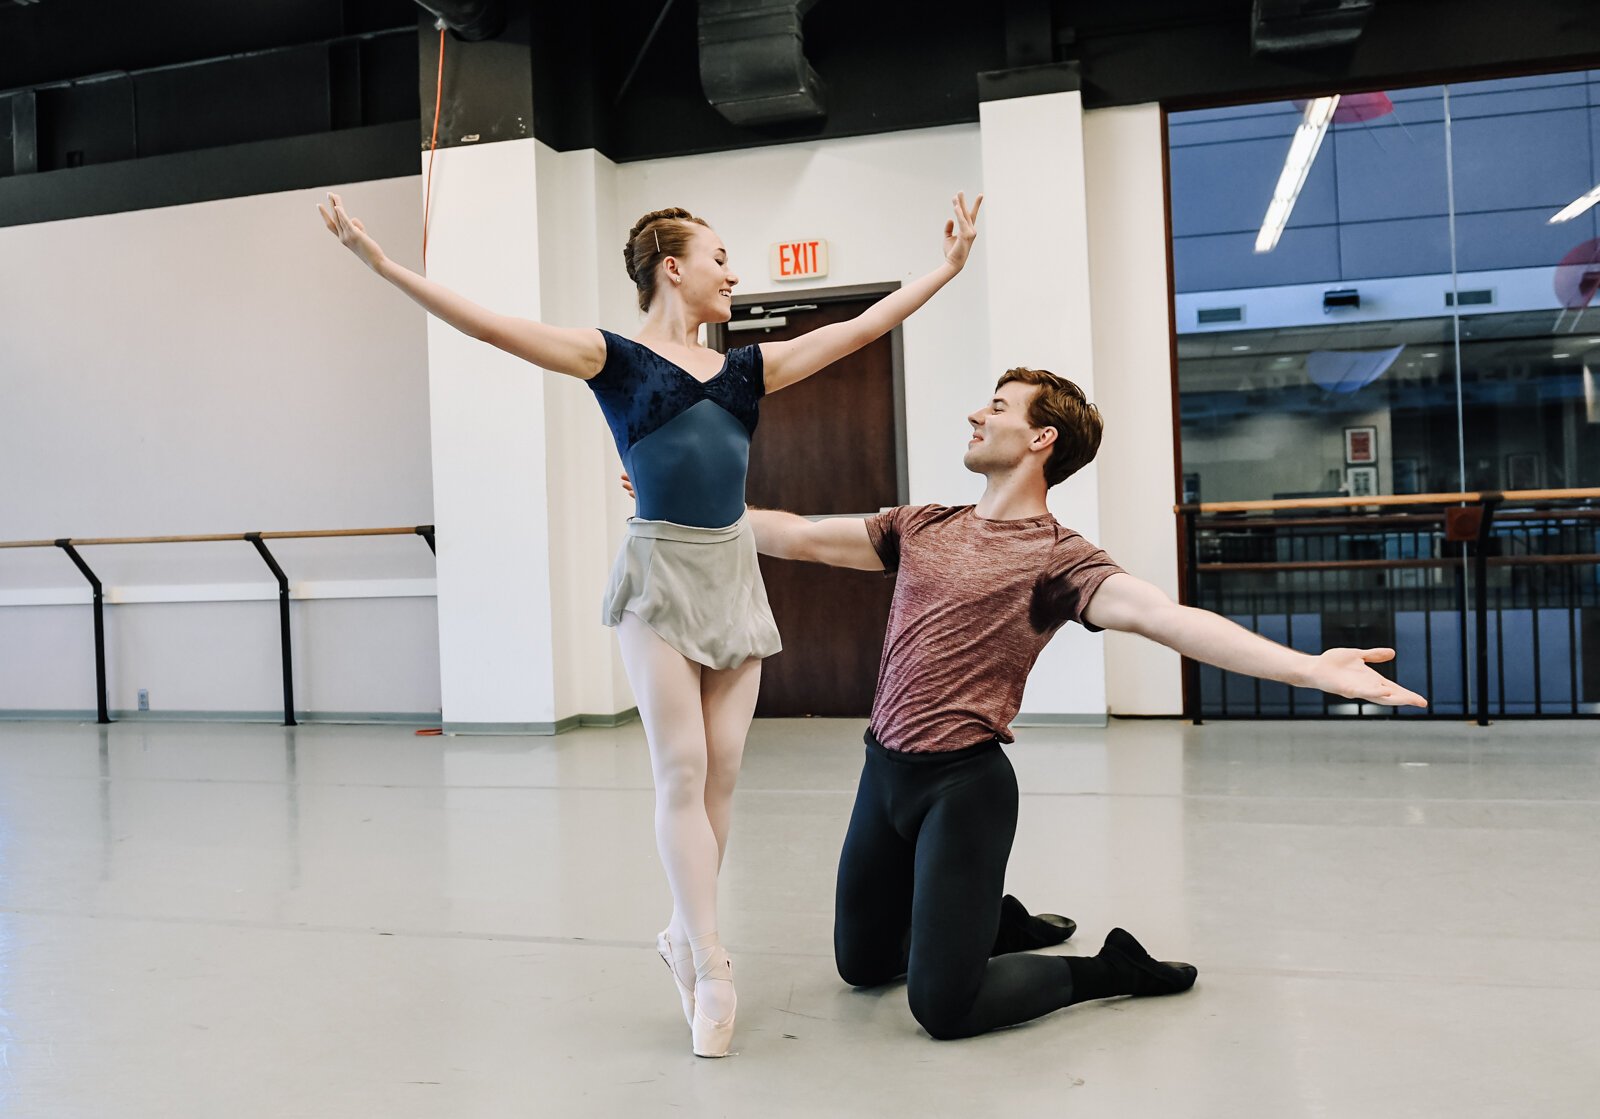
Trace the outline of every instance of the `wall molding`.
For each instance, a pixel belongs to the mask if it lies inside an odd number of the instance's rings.
[[[614,714],[576,714],[551,722],[506,723],[498,722],[467,722],[447,721],[443,725],[444,734],[457,735],[513,736],[518,735],[553,736],[581,727],[617,727],[632,721],[638,717],[638,707],[632,707]]]
[[[1103,727],[1108,726],[1108,716],[1104,713],[1072,713],[1058,714],[1021,712],[1013,719],[1011,725],[1015,727],[1043,727],[1066,726]]]
[[[103,598],[107,605],[181,603],[277,601],[276,583],[259,583],[105,586]],[[323,580],[290,582],[290,600],[372,599],[377,598],[432,598],[437,596],[436,578],[411,579]],[[93,601],[87,584],[78,587],[36,588],[0,590],[0,607],[88,605]]]
[[[279,708],[275,710],[173,710],[141,711],[126,709],[113,709],[109,713],[114,723],[207,722],[283,724],[283,710]],[[389,724],[431,726],[439,725],[441,712],[396,712],[296,711],[295,718],[299,724]],[[0,709],[0,722],[35,721],[74,721],[95,723],[98,713],[92,708],[78,709]]]

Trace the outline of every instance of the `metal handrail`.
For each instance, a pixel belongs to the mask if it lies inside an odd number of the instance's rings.
[[[269,540],[414,535],[422,537],[436,555],[435,525],[402,527],[256,532],[217,534],[97,538],[63,538],[48,540],[0,541],[0,549],[58,547],[69,557],[91,586],[95,634],[97,705],[97,723],[110,724],[107,695],[103,587],[101,582],[76,549],[87,546],[216,542],[243,542],[251,544],[270,570],[278,587],[285,726],[295,726],[288,577],[263,541]]]
[[[1496,518],[1506,518],[1506,507],[1551,502],[1600,500],[1600,487],[1299,499],[1284,499],[1178,504],[1172,507],[1182,524],[1185,602],[1198,604],[1200,573],[1253,573],[1344,570],[1387,570],[1453,567],[1470,559],[1472,565],[1476,630],[1476,675],[1477,723],[1486,727],[1489,721],[1488,698],[1487,572],[1490,567],[1600,564],[1600,556],[1587,554],[1566,556],[1491,556],[1489,543]],[[1374,525],[1421,519],[1444,522],[1445,539],[1465,545],[1466,552],[1461,559],[1423,558],[1317,561],[1201,563],[1198,542],[1202,515],[1320,509],[1345,510],[1438,506],[1439,515],[1422,517],[1402,514],[1374,514],[1370,518],[1328,517],[1326,528],[1367,522]],[[1200,720],[1199,663],[1183,658],[1187,712],[1197,724]],[[1319,526],[1314,518],[1283,521],[1209,520],[1205,528]],[[1572,509],[1552,513],[1559,517],[1583,517],[1590,510]],[[1526,519],[1513,512],[1509,519]]]

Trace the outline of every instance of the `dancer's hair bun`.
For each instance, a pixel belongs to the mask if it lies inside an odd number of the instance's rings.
[[[649,212],[641,217],[630,230],[624,250],[624,262],[627,275],[637,288],[640,310],[647,310],[654,295],[656,267],[667,256],[681,256],[686,252],[692,233],[687,222],[709,227],[705,221],[679,206]]]

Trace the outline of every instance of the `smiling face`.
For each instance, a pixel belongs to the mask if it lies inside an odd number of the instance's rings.
[[[987,476],[1012,472],[1033,461],[1041,476],[1057,434],[1053,427],[1032,427],[1029,418],[1029,405],[1039,388],[1019,381],[1011,381],[997,388],[989,404],[966,417],[973,430],[963,460],[967,469]]]
[[[661,263],[664,283],[659,286],[672,288],[684,303],[691,317],[703,322],[727,322],[731,317],[731,297],[739,278],[730,266],[726,247],[713,229],[699,225],[691,225],[688,243],[682,253],[665,258]]]

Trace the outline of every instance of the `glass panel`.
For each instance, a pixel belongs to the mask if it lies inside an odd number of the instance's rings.
[[[1468,488],[1517,490],[1600,486],[1600,416],[1591,405],[1593,370],[1600,370],[1600,311],[1591,304],[1600,278],[1600,230],[1593,207],[1562,222],[1550,219],[1600,182],[1595,150],[1600,136],[1600,80],[1587,71],[1548,77],[1453,84],[1449,87],[1458,262],[1461,288],[1488,291],[1492,303],[1462,307],[1463,427]]]
[[[1591,305],[1600,282],[1600,246],[1596,209],[1567,209],[1600,182],[1595,151],[1600,132],[1600,83],[1586,72],[1541,79],[1463,83],[1448,86],[1459,279],[1462,288],[1489,291],[1492,303],[1461,307],[1462,425],[1468,488],[1510,490],[1600,486],[1600,414],[1593,405],[1593,371],[1600,368],[1600,312]],[[1492,566],[1485,581],[1494,665],[1487,692],[1497,714],[1525,715],[1572,711],[1579,687],[1585,618],[1592,625],[1597,569],[1525,562]],[[1549,517],[1539,521],[1503,521],[1496,533],[1496,550],[1506,557],[1543,557],[1584,551],[1583,533],[1594,522]]]
[[[1178,112],[1168,117],[1183,498],[1185,502],[1600,487],[1600,232],[1600,70]],[[1495,714],[1593,713],[1600,708],[1600,512],[1570,502],[1543,513],[1515,503],[1493,522],[1480,584],[1462,543],[1446,541],[1443,511],[1298,513],[1203,521],[1196,535],[1196,601],[1294,647],[1394,645],[1396,673],[1410,686],[1433,693],[1432,714],[1462,714],[1484,697]],[[1360,708],[1207,670],[1199,674],[1201,711],[1211,715],[1362,713]],[[1488,676],[1477,697],[1479,592],[1484,595]]]
[[[1174,114],[1169,118],[1182,454],[1191,496],[1208,501],[1456,489],[1460,476],[1453,321],[1449,197],[1443,89],[1431,88],[1341,97],[1275,246],[1258,252],[1264,218],[1308,112],[1306,102]]]

